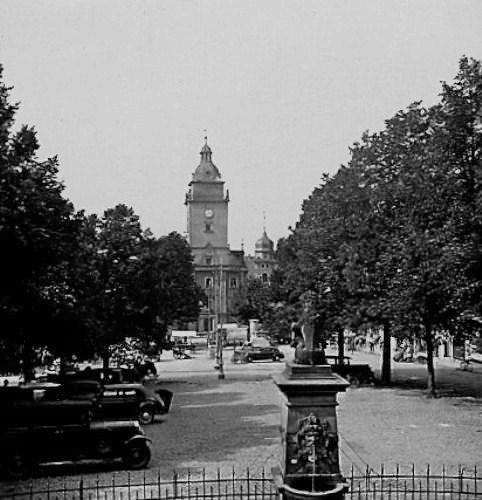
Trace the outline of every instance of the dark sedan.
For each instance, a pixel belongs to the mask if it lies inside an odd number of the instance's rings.
[[[163,390],[160,394],[155,390],[139,384],[107,384],[104,386],[98,402],[96,418],[111,419],[116,419],[124,417],[130,417],[138,419],[141,424],[149,424],[153,422],[156,415],[162,415],[168,412],[172,397],[172,392],[167,405],[164,393],[171,392]]]
[[[239,361],[249,363],[253,361],[262,360],[271,360],[277,362],[284,358],[284,354],[275,346],[249,345],[244,345],[238,353]]]
[[[149,463],[151,456],[149,441],[136,421],[101,422],[86,422],[84,418],[75,423],[70,419],[47,423],[22,426],[10,426],[0,431],[0,470],[10,479],[18,479],[30,475],[41,464],[56,462],[107,461],[122,459],[126,467],[133,469],[145,468]],[[71,413],[71,405],[75,406],[78,414],[89,413],[88,402],[51,402],[47,403],[51,414],[58,412],[66,416],[65,405],[69,407],[68,412]],[[41,402],[30,407],[30,413],[36,415],[41,409],[43,414],[45,403]]]

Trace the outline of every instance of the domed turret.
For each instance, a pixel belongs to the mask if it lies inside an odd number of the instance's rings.
[[[273,241],[267,236],[266,230],[264,230],[262,236],[256,241],[255,246],[255,256],[259,256],[263,255],[271,257],[274,247]]]
[[[221,177],[220,173],[218,169],[212,161],[212,152],[211,148],[207,145],[207,137],[206,142],[202,148],[200,153],[201,157],[201,161],[199,165],[193,174],[192,180],[196,182],[213,182],[220,181]]]

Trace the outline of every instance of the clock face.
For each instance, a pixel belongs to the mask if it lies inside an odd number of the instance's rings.
[[[210,209],[206,209],[204,213],[207,218],[211,218],[215,215],[214,214],[213,210]]]

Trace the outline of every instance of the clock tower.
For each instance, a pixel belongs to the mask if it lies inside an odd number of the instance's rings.
[[[217,325],[236,322],[238,310],[246,301],[246,283],[247,269],[242,250],[231,250],[228,241],[228,214],[229,192],[224,190],[224,182],[217,167],[212,160],[212,152],[206,141],[200,153],[202,159],[192,175],[185,201],[187,209],[187,237],[192,251],[196,282],[205,292],[207,303],[200,313],[198,331],[215,331]]]
[[[186,196],[187,214],[187,228],[188,240],[195,257],[195,261],[199,261],[199,251],[209,245],[215,248],[229,248],[228,241],[228,213],[229,193],[224,194],[224,183],[221,179],[220,172],[212,161],[212,151],[206,142],[200,153],[201,157],[200,163],[194,172],[190,184],[190,188]]]

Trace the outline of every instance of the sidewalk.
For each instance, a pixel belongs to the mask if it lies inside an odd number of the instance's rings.
[[[459,362],[450,358],[434,358],[435,372],[435,378],[437,386],[442,397],[458,396],[470,396],[476,398],[482,398],[482,364],[478,363],[472,363],[469,370],[462,369]],[[392,382],[394,386],[409,387],[422,389],[426,386],[427,376],[427,364],[400,362],[394,362],[392,358],[391,364],[392,372]],[[381,356],[380,352],[371,353],[367,351],[357,351],[348,354],[352,357],[351,363],[365,363],[369,364],[375,373],[377,379],[380,379],[381,369]]]

